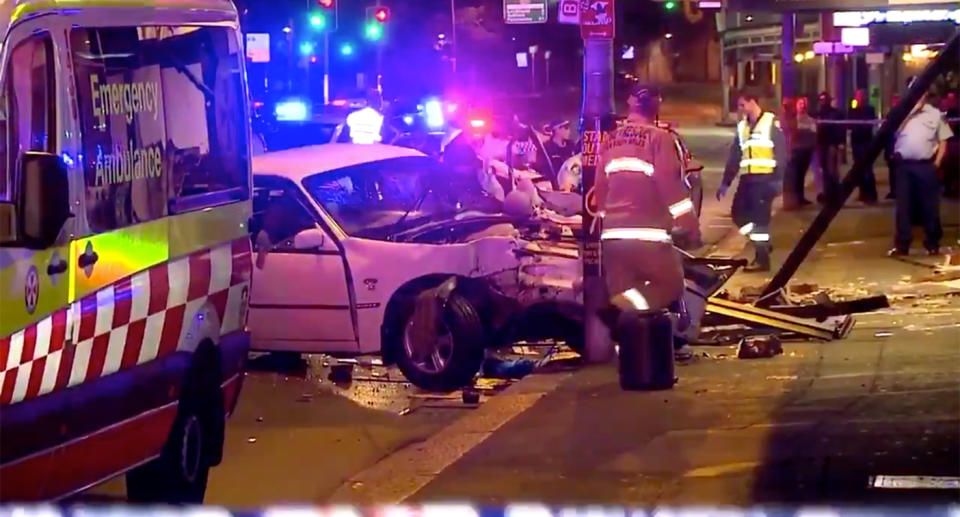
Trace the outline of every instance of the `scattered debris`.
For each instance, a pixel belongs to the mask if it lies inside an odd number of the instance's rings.
[[[343,364],[337,363],[330,366],[329,380],[335,383],[348,383],[352,381],[353,369],[354,365],[349,363]]]
[[[470,389],[462,389],[462,400],[464,404],[479,404],[480,400],[480,393],[478,390]]]
[[[533,372],[536,366],[536,362],[528,359],[505,360],[494,357],[489,357],[484,363],[481,370],[484,377],[504,379],[520,379]]]
[[[739,359],[769,358],[783,353],[782,343],[778,337],[772,335],[770,336],[764,336],[744,338],[740,344],[738,354]]]
[[[412,413],[414,408],[409,407],[409,406],[404,408],[398,413],[398,416],[405,416]]]
[[[789,286],[789,290],[791,294],[798,295],[803,295],[812,294],[820,290],[818,284],[806,283],[797,283]]]

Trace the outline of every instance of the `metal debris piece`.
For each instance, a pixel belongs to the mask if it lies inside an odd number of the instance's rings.
[[[888,331],[877,331],[879,332],[875,332],[874,337],[880,338],[884,338],[893,336],[893,333]]]
[[[782,345],[778,337],[774,336],[758,336],[745,338],[741,341],[738,352],[738,358],[743,359],[770,358],[783,353]]]
[[[257,438],[252,436],[247,438],[247,443],[251,444],[256,443],[257,439]]]
[[[398,412],[398,416],[405,416],[412,413],[414,410],[413,408],[408,406],[402,409]]]

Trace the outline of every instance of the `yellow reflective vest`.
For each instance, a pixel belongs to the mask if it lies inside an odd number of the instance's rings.
[[[773,174],[777,166],[774,150],[774,143],[772,137],[773,126],[777,123],[775,115],[765,111],[752,129],[746,119],[739,121],[737,128],[741,153],[740,170],[741,174]]]

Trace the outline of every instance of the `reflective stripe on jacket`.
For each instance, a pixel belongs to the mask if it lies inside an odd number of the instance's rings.
[[[694,210],[694,205],[682,181],[681,164],[672,134],[660,128],[629,122],[610,135],[601,146],[595,183],[598,205],[603,218],[602,240],[636,240],[661,243],[671,243],[669,232],[674,226],[681,226],[699,237],[699,226]]]
[[[774,150],[774,142],[772,136],[772,132],[776,119],[773,113],[766,112],[761,115],[755,126],[751,129],[747,120],[741,120],[738,124],[737,129],[741,151],[740,169],[742,174],[773,174],[777,166]]]

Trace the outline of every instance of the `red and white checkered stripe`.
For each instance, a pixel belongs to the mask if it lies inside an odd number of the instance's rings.
[[[184,342],[183,336],[187,331],[185,322],[209,302],[219,316],[221,336],[243,329],[252,267],[249,240],[238,240],[233,242],[164,263],[119,281],[85,297],[10,336],[0,339],[0,405],[12,404],[127,369],[173,353]]]

